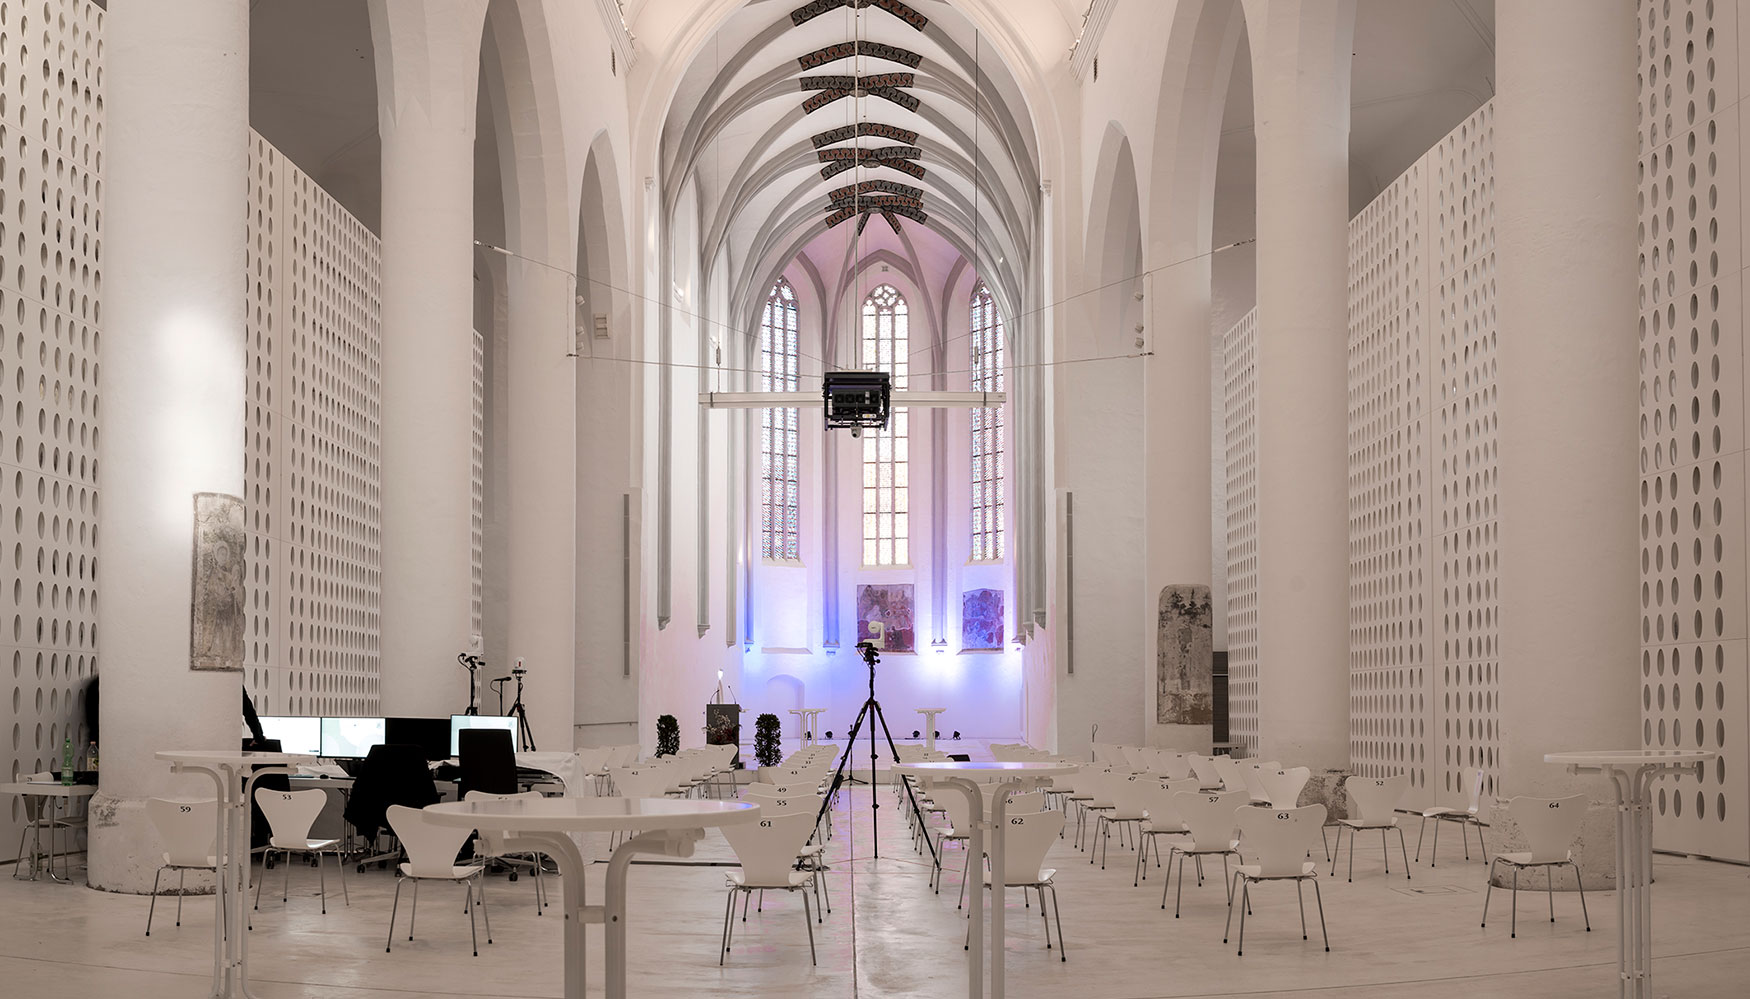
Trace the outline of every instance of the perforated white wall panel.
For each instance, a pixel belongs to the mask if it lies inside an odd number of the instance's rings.
[[[0,4],[0,218],[0,566],[0,667],[5,699],[0,702],[0,764],[4,778],[59,768],[62,741],[69,736],[82,755],[87,738],[83,721],[84,687],[97,670],[95,565],[98,488],[98,373],[101,320],[103,90],[102,11],[82,0]],[[14,798],[0,807],[0,857],[10,858],[18,840],[22,810]]]
[[[1721,754],[1698,782],[1694,777],[1661,781],[1656,792],[1655,844],[1658,848],[1750,861],[1750,775],[1747,658],[1742,216],[1739,5],[1707,0],[1661,0],[1639,4],[1640,101],[1639,150],[1641,595],[1642,599],[1641,705],[1643,743],[1650,748],[1703,748]]]
[[[249,197],[249,381],[246,488],[251,532],[248,604],[251,618],[245,666],[250,689],[260,714],[376,714],[379,710],[381,562],[379,243],[371,233],[261,137],[252,135]]]
[[[1258,611],[1257,593],[1259,564],[1257,536],[1256,318],[1255,308],[1224,334],[1225,384],[1226,495],[1228,586],[1227,604],[1229,645],[1228,680],[1230,741],[1245,745],[1244,755],[1254,755],[1258,746]]]
[[[1408,772],[1414,789],[1426,786],[1426,725],[1429,648],[1428,556],[1428,448],[1426,164],[1419,161],[1352,221],[1350,228],[1349,432],[1350,616],[1350,714],[1352,766],[1358,774],[1375,778]]]

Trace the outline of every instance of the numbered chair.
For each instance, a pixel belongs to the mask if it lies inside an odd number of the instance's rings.
[[[1241,807],[1234,817],[1239,827],[1242,841],[1257,862],[1253,865],[1241,864],[1235,869],[1234,880],[1240,891],[1240,905],[1229,905],[1228,928],[1231,924],[1235,907],[1241,912],[1237,956],[1243,956],[1245,923],[1249,908],[1249,887],[1267,881],[1291,880],[1296,883],[1304,941],[1308,939],[1302,883],[1310,880],[1314,885],[1325,951],[1330,950],[1315,862],[1305,860],[1313,830],[1322,830],[1327,810],[1322,803],[1300,808],[1276,809]],[[1229,941],[1224,927],[1224,944]]]
[[[308,833],[327,802],[327,792],[321,789],[286,791],[258,787],[255,792],[256,800],[268,820],[271,835],[264,853],[264,875],[266,859],[276,852],[284,854],[285,875],[282,890],[282,902],[289,901],[290,854],[309,854],[315,857],[321,889],[322,913],[326,913],[325,875],[321,860],[323,854],[333,854],[340,875],[344,898],[350,906],[339,839],[312,839]],[[258,881],[254,907],[258,910],[262,883]]]
[[[1199,781],[1201,791],[1220,791],[1224,789],[1223,779],[1212,758],[1194,754],[1189,754],[1186,761],[1192,773]]]
[[[1464,809],[1441,806],[1436,806],[1423,810],[1421,828],[1419,832],[1417,861],[1429,819],[1435,820],[1434,838],[1431,850],[1430,867],[1434,867],[1437,855],[1439,833],[1441,824],[1450,821],[1460,823],[1466,861],[1470,859],[1468,851],[1468,830],[1471,826],[1476,828],[1483,859],[1489,861],[1486,845],[1483,841],[1482,828],[1488,812],[1483,803],[1484,771],[1479,769],[1475,773],[1469,795],[1468,807]]]
[[[1278,809],[1290,809],[1298,806],[1299,798],[1310,778],[1310,768],[1302,766],[1291,768],[1280,768],[1264,772],[1259,777],[1269,806]]]
[[[760,806],[764,816],[805,812],[818,818],[822,813],[823,796],[811,790],[804,792],[800,789],[787,786],[755,784],[750,786],[746,800]],[[824,875],[829,869],[824,860],[825,843],[820,839],[821,828],[818,821],[812,836],[797,852],[797,868],[815,873],[816,902],[830,914],[830,896],[826,887]]]
[[[735,853],[742,869],[727,876],[728,893],[720,954],[720,967],[732,946],[735,902],[738,894],[746,895],[749,903],[753,892],[770,890],[802,893],[812,963],[816,963],[813,929],[814,919],[809,901],[809,892],[815,877],[814,872],[794,870],[797,853],[813,832],[815,815],[807,812],[797,812],[786,815],[761,816],[756,823],[725,826],[721,831]],[[745,904],[741,922],[747,922],[747,908]]]
[[[1148,785],[1158,785],[1158,780],[1145,774],[1124,774],[1115,772],[1104,776],[1104,787],[1109,795],[1112,807],[1099,812],[1095,840],[1100,849],[1100,868],[1105,869],[1112,829],[1118,826],[1123,844],[1123,832],[1127,826],[1140,829],[1146,818],[1142,792]],[[1141,837],[1137,836],[1135,845],[1140,853]],[[1090,849],[1090,864],[1093,858]]]
[[[1162,779],[1148,781],[1139,792],[1142,808],[1146,817],[1140,826],[1139,846],[1133,888],[1146,878],[1148,849],[1151,844],[1154,848],[1156,867],[1161,864],[1158,848],[1158,836],[1182,836],[1189,833],[1174,801],[1174,796],[1181,791],[1198,792],[1198,781],[1194,778]]]
[[[474,915],[476,885],[479,893],[478,905],[486,924],[488,944],[492,944],[490,922],[484,895],[484,863],[456,866],[455,858],[473,832],[465,828],[433,825],[423,810],[396,805],[388,807],[386,818],[391,829],[405,850],[408,860],[398,865],[395,897],[393,902],[386,953],[390,952],[401,889],[410,880],[414,886],[407,940],[412,941],[417,912],[418,887],[420,880],[444,880],[464,885],[466,893],[464,911],[469,917],[474,956],[478,957],[478,938]]]
[[[1051,950],[1050,931],[1053,919],[1057,922],[1059,960],[1067,961],[1054,881],[1055,869],[1044,868],[1043,863],[1051,844],[1063,827],[1065,819],[1061,812],[1040,811],[1008,815],[1003,827],[1004,869],[1001,873],[1003,889],[1022,888],[1024,897],[1027,890],[1037,891],[1041,902],[1041,915],[1045,922],[1046,948]],[[995,871],[983,876],[983,888],[994,891],[993,876]],[[1045,892],[1050,889],[1052,909],[1047,913]],[[996,940],[992,946],[1000,952],[1005,942]],[[970,926],[963,949],[970,947]],[[1003,905],[1004,901],[998,895],[992,905]]]
[[[216,838],[217,802],[212,799],[182,801],[151,797],[147,802],[147,813],[166,847],[162,864],[155,875],[145,935],[149,937],[161,875],[166,870],[178,871],[177,908],[176,925],[180,927],[184,882],[187,869],[217,871],[217,860],[214,854]],[[225,898],[221,893],[220,900],[222,906]]]
[[[1242,789],[1217,793],[1182,791],[1175,793],[1173,801],[1185,823],[1192,840],[1189,845],[1173,844],[1167,858],[1168,876],[1164,881],[1161,908],[1165,909],[1166,893],[1172,882],[1171,867],[1175,854],[1179,857],[1179,889],[1175,901],[1175,918],[1179,918],[1182,899],[1185,857],[1193,858],[1201,886],[1203,879],[1201,863],[1204,856],[1221,856],[1224,867],[1224,882],[1229,882],[1228,904],[1233,904],[1227,857],[1232,856],[1244,863],[1235,834],[1235,810],[1249,804],[1249,793]]]
[[[1353,881],[1353,856],[1355,839],[1360,831],[1378,829],[1381,833],[1382,849],[1385,859],[1385,871],[1389,876],[1389,849],[1386,836],[1388,829],[1398,832],[1407,879],[1411,877],[1409,860],[1402,830],[1395,815],[1395,806],[1409,786],[1409,775],[1402,774],[1389,778],[1350,777],[1344,784],[1351,804],[1360,817],[1339,819],[1337,826],[1337,849],[1331,856],[1333,877],[1345,827],[1350,830],[1350,847],[1347,880]]]
[[[1505,864],[1513,870],[1511,936],[1516,938],[1517,880],[1520,869],[1535,867],[1545,868],[1550,921],[1554,922],[1553,893],[1554,867],[1572,866],[1575,872],[1587,933],[1590,929],[1581,874],[1570,848],[1588,809],[1587,795],[1579,794],[1559,799],[1548,799],[1523,796],[1513,798],[1507,804],[1507,814],[1524,833],[1530,849],[1524,852],[1498,853],[1489,865],[1489,886],[1486,890],[1482,926],[1486,927],[1486,920],[1495,864]]]

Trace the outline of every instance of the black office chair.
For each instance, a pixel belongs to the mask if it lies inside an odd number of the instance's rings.
[[[500,729],[462,729],[457,734],[460,766],[459,797],[465,799],[469,791],[479,791],[491,794],[512,794],[518,791],[517,772],[512,732]]]
[[[422,748],[416,745],[380,744],[371,748],[356,777],[344,814],[346,821],[353,825],[360,837],[367,843],[373,842],[380,832],[387,830],[386,812],[389,806],[398,804],[413,808],[423,808],[440,800]]]

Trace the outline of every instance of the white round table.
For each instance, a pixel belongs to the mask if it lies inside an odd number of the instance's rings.
[[[626,992],[626,880],[632,854],[642,853],[681,857],[691,856],[694,844],[703,837],[705,828],[753,822],[759,817],[759,805],[740,802],[659,798],[583,798],[565,797],[454,802],[428,806],[425,810],[434,825],[505,830],[507,851],[545,853],[557,862],[562,881],[565,914],[564,981],[566,999],[585,999],[585,922],[603,922],[605,935],[606,997],[624,999]],[[605,904],[587,906],[584,888],[585,861],[570,833],[622,831],[637,832],[613,851],[606,871]]]
[[[1072,774],[1079,769],[1078,765],[1050,762],[932,762],[896,763],[891,770],[904,776],[942,779],[966,796],[973,828],[969,831],[969,871],[976,873],[978,860],[983,855],[985,832],[991,832],[991,870],[998,873],[1005,871],[1004,839],[1002,835],[1008,795],[1021,779]],[[968,999],[983,999],[982,977],[985,943],[983,928],[984,891],[977,887],[978,898],[970,910],[970,941],[979,945],[968,949]],[[1004,997],[1005,909],[1001,895],[993,890],[990,953],[991,999]],[[1002,785],[990,801],[990,814],[985,816],[985,801],[979,784],[996,783]]]
[[[1649,999],[1653,996],[1651,940],[1651,874],[1652,818],[1651,784],[1662,775],[1692,771],[1699,777],[1704,764],[1717,756],[1716,752],[1699,750],[1622,750],[1546,754],[1544,762],[1566,766],[1572,774],[1600,773],[1611,781],[1616,801],[1616,853],[1619,920],[1619,996]]]
[[[98,789],[91,785],[64,785],[58,782],[23,781],[10,783],[0,783],[0,793],[41,798],[48,809],[47,819],[49,824],[50,842],[45,869],[50,880],[62,883],[72,883],[70,858],[64,863],[69,877],[62,879],[55,874],[53,865],[56,854],[55,843],[56,820],[55,815],[58,803],[61,808],[70,809],[76,799],[89,797]],[[32,824],[32,842],[30,860],[31,880],[38,880],[39,866],[45,855],[41,848],[42,822]],[[60,854],[65,860],[72,851],[68,850]]]
[[[315,762],[314,756],[284,753],[213,750],[172,750],[155,753],[155,758],[171,763],[172,773],[201,773],[213,778],[217,794],[215,854],[218,861],[215,927],[213,996],[228,999],[252,996],[247,987],[247,936],[245,919],[250,871],[250,799],[257,779],[268,774],[293,774],[297,763]]]

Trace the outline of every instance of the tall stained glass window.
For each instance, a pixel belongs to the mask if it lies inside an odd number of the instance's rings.
[[[1005,434],[1002,408],[992,407],[971,409],[971,558],[976,561],[996,561],[1004,558],[1004,468]],[[981,285],[974,291],[971,301],[970,340],[972,387],[975,391],[999,392],[1004,390],[1004,324],[993,296],[987,286]]]
[[[863,564],[871,566],[909,565],[909,427],[907,410],[895,407],[886,430],[863,432]],[[861,363],[864,370],[888,370],[894,391],[907,389],[909,362],[909,313],[906,301],[894,287],[885,284],[876,288],[864,302],[862,317]]]
[[[761,444],[762,472],[762,555],[768,560],[799,561],[799,503],[798,410],[792,407],[763,409]],[[762,392],[787,392],[798,391],[798,306],[793,288],[781,278],[770,292],[762,316],[760,333],[761,375]]]

